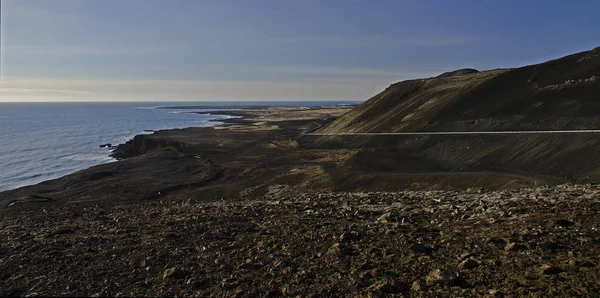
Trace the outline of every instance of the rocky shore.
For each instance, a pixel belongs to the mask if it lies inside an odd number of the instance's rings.
[[[516,190],[486,191],[478,189],[459,191],[344,192],[297,195],[281,191],[259,199],[230,201],[226,198],[209,202],[197,200],[153,200],[124,204],[118,203],[106,204],[89,202],[63,203],[52,201],[14,204],[12,212],[0,214],[0,268],[2,284],[0,295],[57,296],[297,296],[463,296],[507,297],[526,296],[597,296],[600,292],[600,187],[595,185],[560,185]]]

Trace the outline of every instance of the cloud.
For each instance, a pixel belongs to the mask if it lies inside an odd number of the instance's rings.
[[[106,55],[110,56],[117,55],[129,55],[134,56],[146,54],[156,54],[173,52],[177,50],[177,47],[164,45],[131,45],[127,46],[90,45],[7,45],[2,48],[5,55],[46,56],[62,56],[85,55]]]
[[[93,94],[93,92],[85,91],[74,90],[60,89],[35,89],[13,88],[0,88],[0,94],[16,94],[39,95],[49,95],[47,94],[56,95],[88,95]]]
[[[414,32],[410,34],[386,35],[371,34],[365,35],[342,35],[312,36],[302,36],[275,38],[273,40],[283,44],[309,44],[313,46],[324,48],[371,48],[394,47],[426,47],[449,46],[465,45],[473,42],[476,38],[472,36],[461,35],[457,34],[440,33],[432,34]]]
[[[398,78],[399,77],[424,77],[434,75],[438,71],[399,71],[383,69],[355,68],[324,67],[312,66],[302,66],[298,67],[292,66],[258,66],[255,70],[262,72],[289,74],[300,74],[323,75],[355,76],[364,76],[369,77],[373,76],[394,77]]]
[[[48,100],[56,101],[67,100],[120,101],[183,101],[190,100],[203,101],[250,100],[254,101],[263,100],[267,101],[304,100],[364,100],[386,87],[391,83],[387,81],[367,80],[362,81],[355,79],[345,82],[338,80],[334,82],[324,80],[287,82],[267,81],[205,81],[183,80],[94,80],[5,78],[2,83],[4,88],[0,90],[3,101],[39,101]]]
[[[402,37],[397,38],[397,42],[402,45],[417,46],[452,46],[463,45],[468,44],[474,41],[474,37],[469,37],[462,35],[443,35],[425,36],[417,35]]]

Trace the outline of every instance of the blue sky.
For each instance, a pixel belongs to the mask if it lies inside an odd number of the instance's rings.
[[[365,100],[392,83],[403,80],[437,75],[442,72],[467,67],[483,69],[523,66],[600,46],[600,1],[486,1],[438,0],[434,1],[274,0],[212,0],[2,0],[0,101],[111,100],[138,101],[167,100]]]

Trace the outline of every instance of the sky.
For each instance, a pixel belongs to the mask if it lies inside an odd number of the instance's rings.
[[[600,1],[474,0],[363,0],[55,0],[0,0],[0,101],[297,101],[316,100],[363,101],[394,83],[403,80],[435,76],[446,71],[468,67],[480,70],[524,66],[600,46]]]

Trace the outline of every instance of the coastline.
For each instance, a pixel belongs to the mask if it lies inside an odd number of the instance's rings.
[[[81,160],[80,164],[73,163],[68,165],[69,171],[52,164],[46,165],[53,170],[43,171],[45,165],[39,165],[40,170],[35,172],[29,177],[22,178],[27,181],[16,181],[14,178],[7,176],[7,182],[0,191],[0,192],[9,191],[42,183],[48,180],[54,180],[94,166],[117,161],[112,155],[112,151],[119,145],[128,141],[139,135],[146,135],[151,134],[157,131],[181,128],[198,127],[214,126],[223,124],[223,121],[236,116],[232,116],[211,112],[209,113],[200,113],[211,117],[205,121],[205,123],[197,124],[191,123],[187,126],[180,127],[180,123],[173,123],[174,127],[147,129],[139,129],[136,134],[131,135],[129,131],[125,132],[126,128],[121,131],[115,129],[116,133],[108,133],[102,138],[85,138],[78,143],[71,141],[62,146],[53,146],[56,148],[62,147],[67,149],[60,151],[56,150],[56,156],[52,156],[49,150],[44,150],[44,154],[49,151],[47,158],[55,159],[66,158],[73,156],[72,160],[77,161]],[[35,177],[45,177],[44,180],[33,181],[26,180]],[[42,145],[39,148],[30,146],[26,151],[35,150],[42,150]],[[45,142],[37,139],[30,142],[32,143]],[[62,137],[73,139],[70,134]],[[148,128],[153,127],[152,123],[148,123]],[[154,110],[155,108],[149,108],[143,110]],[[97,134],[97,132],[90,132],[91,135]],[[55,173],[61,173],[58,177]],[[87,148],[87,150],[79,149],[81,148]],[[0,183],[4,180],[0,179]]]
[[[441,170],[428,162],[410,157],[402,158],[388,157],[389,153],[371,155],[372,147],[387,151],[385,143],[402,141],[413,142],[419,139],[414,137],[390,138],[321,137],[302,134],[316,129],[351,110],[351,106],[305,107],[265,107],[254,109],[217,112],[234,118],[216,120],[222,125],[208,127],[160,130],[147,134],[139,134],[128,142],[119,145],[112,153],[119,161],[99,165],[48,181],[0,193],[0,209],[13,200],[39,194],[60,201],[97,200],[136,200],[158,197],[199,197],[205,200],[228,196],[232,199],[263,197],[272,191],[271,185],[283,185],[287,192],[320,191],[387,191],[397,189],[465,189],[471,187],[483,187],[491,189],[523,187],[548,184],[555,185],[565,181],[555,177],[498,170],[478,170],[457,171]],[[212,111],[201,114],[217,113]]]
[[[158,130],[148,133],[137,134],[131,141],[117,145],[110,156],[128,143],[132,143],[136,139],[141,141],[138,152],[126,157],[133,157],[154,149],[165,149],[148,158],[155,161],[139,161],[138,167],[148,166],[158,174],[165,171],[149,164],[152,164],[168,163],[168,159],[173,153],[182,158],[181,153],[176,151],[184,144],[189,143],[186,134],[191,135],[201,134],[207,132],[220,131],[225,128],[236,131],[246,129],[243,127],[251,127],[250,131],[260,131],[266,129],[258,135],[262,135],[267,130],[277,129],[275,125],[266,128],[261,125],[254,125],[257,119],[247,119],[243,117],[253,117],[257,113],[263,113],[271,108],[280,109],[283,113],[296,110],[307,112],[321,109],[321,107],[275,107],[265,106],[250,110],[223,111],[230,108],[226,105],[223,110],[217,111],[192,112],[202,114],[224,115],[232,118],[224,119],[211,119],[210,122],[219,122],[217,126],[203,127],[194,127]],[[119,161],[112,161],[85,169],[54,179],[5,191],[0,192],[0,209],[4,208],[6,203],[17,198],[39,193],[57,193],[51,197],[71,197],[73,192],[79,195],[80,191],[73,191],[73,189],[85,189],[84,185],[78,188],[79,183],[89,182],[97,187],[99,183],[105,194],[101,197],[112,197],[112,191],[107,191],[114,180],[106,179],[121,172],[120,165],[112,166]],[[255,135],[248,136],[243,133],[236,133],[231,139],[238,139],[242,142],[250,141]],[[138,191],[144,198],[155,191]],[[178,182],[173,181],[168,188],[174,187]],[[133,176],[127,176],[127,179],[137,180]],[[185,164],[190,161],[182,160],[180,164]],[[143,184],[139,188],[147,188]],[[104,169],[110,169],[108,174]],[[183,183],[180,187],[187,185]],[[135,183],[144,183],[139,181]],[[166,162],[163,158],[167,158]]]

